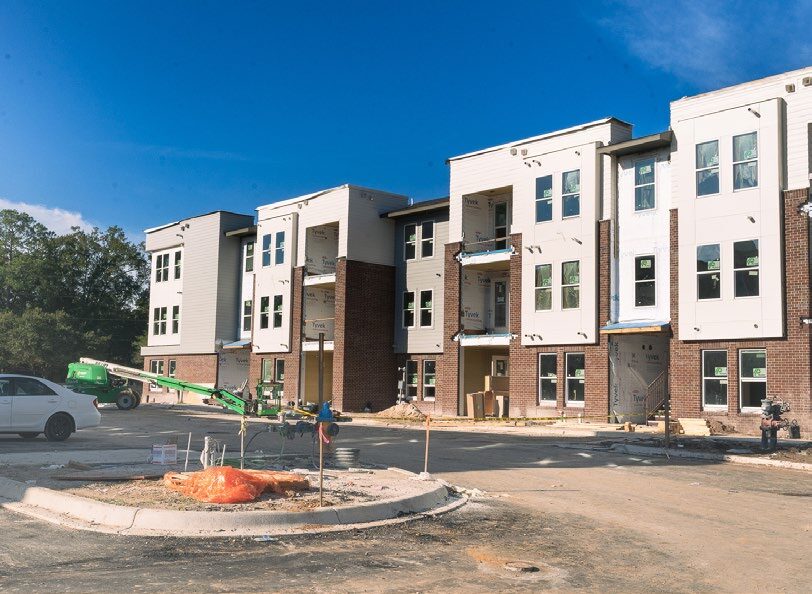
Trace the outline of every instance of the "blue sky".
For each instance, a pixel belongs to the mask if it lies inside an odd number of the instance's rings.
[[[812,20],[811,2],[583,2],[300,2],[4,2],[0,5],[0,207],[24,207],[58,231],[70,225],[121,225],[135,238],[147,227],[220,208],[250,213],[260,204],[348,182],[404,193],[418,200],[447,195],[449,156],[611,115],[633,122],[637,136],[667,128],[669,100],[812,64],[812,46],[806,29]]]

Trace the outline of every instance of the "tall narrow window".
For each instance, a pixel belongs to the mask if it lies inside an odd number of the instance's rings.
[[[556,403],[557,371],[557,357],[556,353],[540,353],[538,365],[539,381],[539,403],[546,403]]]
[[[700,300],[720,298],[721,294],[720,257],[720,244],[697,245],[697,298]]]
[[[562,309],[572,309],[579,308],[580,304],[580,280],[579,261],[562,262]]]
[[[649,210],[655,208],[655,158],[650,158],[635,162],[634,166],[635,184],[635,211]]]
[[[767,397],[767,360],[766,349],[744,349],[739,352],[739,376],[740,408],[745,409],[758,409],[761,405],[761,401]]]
[[[757,132],[754,132],[733,137],[733,170],[734,190],[737,190],[757,187],[758,183],[758,149]]]
[[[585,355],[582,353],[565,353],[566,367],[566,404],[583,405],[585,398]]]
[[[279,232],[276,234],[275,249],[275,264],[279,265],[284,263],[285,255],[285,232]]]
[[[424,290],[420,292],[420,327],[431,327],[433,322],[433,290]]]
[[[436,360],[423,360],[423,395],[422,399],[430,401],[435,400],[436,384]]]
[[[260,329],[267,329],[269,326],[269,309],[270,299],[267,295],[260,298]]]
[[[168,360],[168,371],[167,373],[168,377],[174,377],[176,376],[176,372],[177,362],[175,359],[172,359]]]
[[[252,314],[253,304],[252,300],[245,300],[243,305],[242,324],[242,328],[243,332],[248,332],[251,330]]]
[[[759,295],[759,251],[758,240],[748,240],[733,243],[734,252],[735,297],[750,297]]]
[[[266,267],[271,265],[271,248],[272,234],[267,234],[262,236],[262,266]]]
[[[403,293],[403,328],[411,328],[415,326],[415,293],[412,291],[407,291]]]
[[[276,382],[282,383],[284,382],[285,374],[285,363],[284,359],[278,358],[274,360],[274,378]]]
[[[164,282],[169,280],[169,253],[157,255],[155,261],[155,282]]]
[[[153,327],[153,335],[165,335],[167,328],[167,307],[158,307],[154,308]]]
[[[548,175],[536,179],[536,190],[535,201],[536,223],[552,220],[552,175]]]
[[[646,256],[639,256],[635,258],[635,307],[655,306],[656,301],[655,257],[651,255]]]
[[[434,250],[434,222],[432,221],[422,223],[421,228],[421,258],[429,258],[433,256]]]
[[[172,334],[179,334],[180,310],[180,306],[177,305],[172,307]]]
[[[703,401],[703,407],[709,408],[716,407],[727,407],[728,370],[727,363],[727,350],[702,350],[702,357]]]
[[[261,361],[261,378],[264,383],[272,382],[273,378],[273,360],[264,358]]]
[[[562,173],[562,218],[580,216],[580,169]]]
[[[154,359],[150,361],[150,372],[159,375],[163,375],[164,371],[164,360],[158,360]],[[161,387],[157,383],[150,382],[149,387],[149,391],[163,391]]]
[[[252,272],[254,265],[254,254],[255,244],[253,241],[246,243],[245,252],[244,272]]]
[[[176,280],[181,278],[181,266],[182,252],[179,250],[174,252],[174,279]]]
[[[418,362],[414,360],[408,360],[406,364],[406,384],[407,390],[406,395],[407,399],[411,400],[416,399],[417,395],[418,377]]]
[[[505,249],[509,246],[507,240],[509,231],[508,220],[508,202],[497,202],[494,206],[494,234],[495,242],[494,249],[499,250]]]
[[[283,310],[283,295],[275,295],[273,303],[273,328],[282,328]]]
[[[696,180],[697,196],[703,196],[719,193],[719,159],[718,140],[701,143],[696,145]]]
[[[417,228],[416,224],[408,224],[404,226],[404,260],[414,260],[416,256]]]
[[[552,310],[552,264],[543,264],[535,266],[535,310],[539,311]]]

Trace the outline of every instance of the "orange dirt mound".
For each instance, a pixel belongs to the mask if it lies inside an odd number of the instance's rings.
[[[168,473],[164,475],[164,482],[167,487],[200,501],[211,503],[243,503],[255,500],[264,492],[283,494],[289,491],[301,491],[308,490],[310,486],[308,479],[292,473],[277,471],[249,470],[240,470],[227,466],[210,467],[202,471],[189,473]]]

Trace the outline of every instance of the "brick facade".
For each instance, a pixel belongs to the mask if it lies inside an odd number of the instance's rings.
[[[741,413],[739,405],[738,349],[751,348],[767,349],[767,395],[790,402],[792,409],[786,418],[797,419],[805,436],[812,436],[812,397],[810,393],[810,326],[801,323],[800,319],[810,317],[808,216],[798,213],[798,206],[808,201],[808,189],[784,191],[783,201],[784,267],[783,272],[785,296],[785,338],[777,338],[721,341],[678,341],[679,322],[678,249],[678,217],[675,208],[670,213],[670,253],[671,322],[673,333],[670,346],[670,359],[669,372],[673,417],[702,417],[719,420],[741,432],[758,432],[759,413]],[[706,349],[725,349],[728,353],[728,409],[723,412],[702,410],[701,352]]]
[[[176,355],[148,356],[144,357],[144,370],[149,372],[151,363],[155,360],[162,360],[164,367],[164,376],[169,374],[169,360],[176,361],[175,377],[193,383],[213,386],[217,383],[218,365],[218,358],[216,354],[196,354],[194,355]],[[178,394],[167,391],[168,389],[159,387],[155,390],[150,390],[149,384],[142,384],[142,402],[178,402]],[[191,404],[200,403],[204,397],[196,394],[186,393],[183,401]]]
[[[454,336],[460,331],[461,307],[460,301],[461,297],[461,265],[456,258],[462,248],[460,241],[444,245],[444,274],[443,351],[442,357],[438,357],[436,387],[436,399],[433,407],[436,415],[454,416],[458,414],[459,402],[459,367],[460,347],[459,342],[453,340]]]

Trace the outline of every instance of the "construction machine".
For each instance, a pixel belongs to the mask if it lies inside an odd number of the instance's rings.
[[[135,388],[129,379],[122,377],[111,377],[104,366],[78,362],[68,364],[68,371],[64,386],[75,392],[94,396],[101,403],[115,403],[120,410],[128,410],[136,408],[141,402],[140,391]]]

